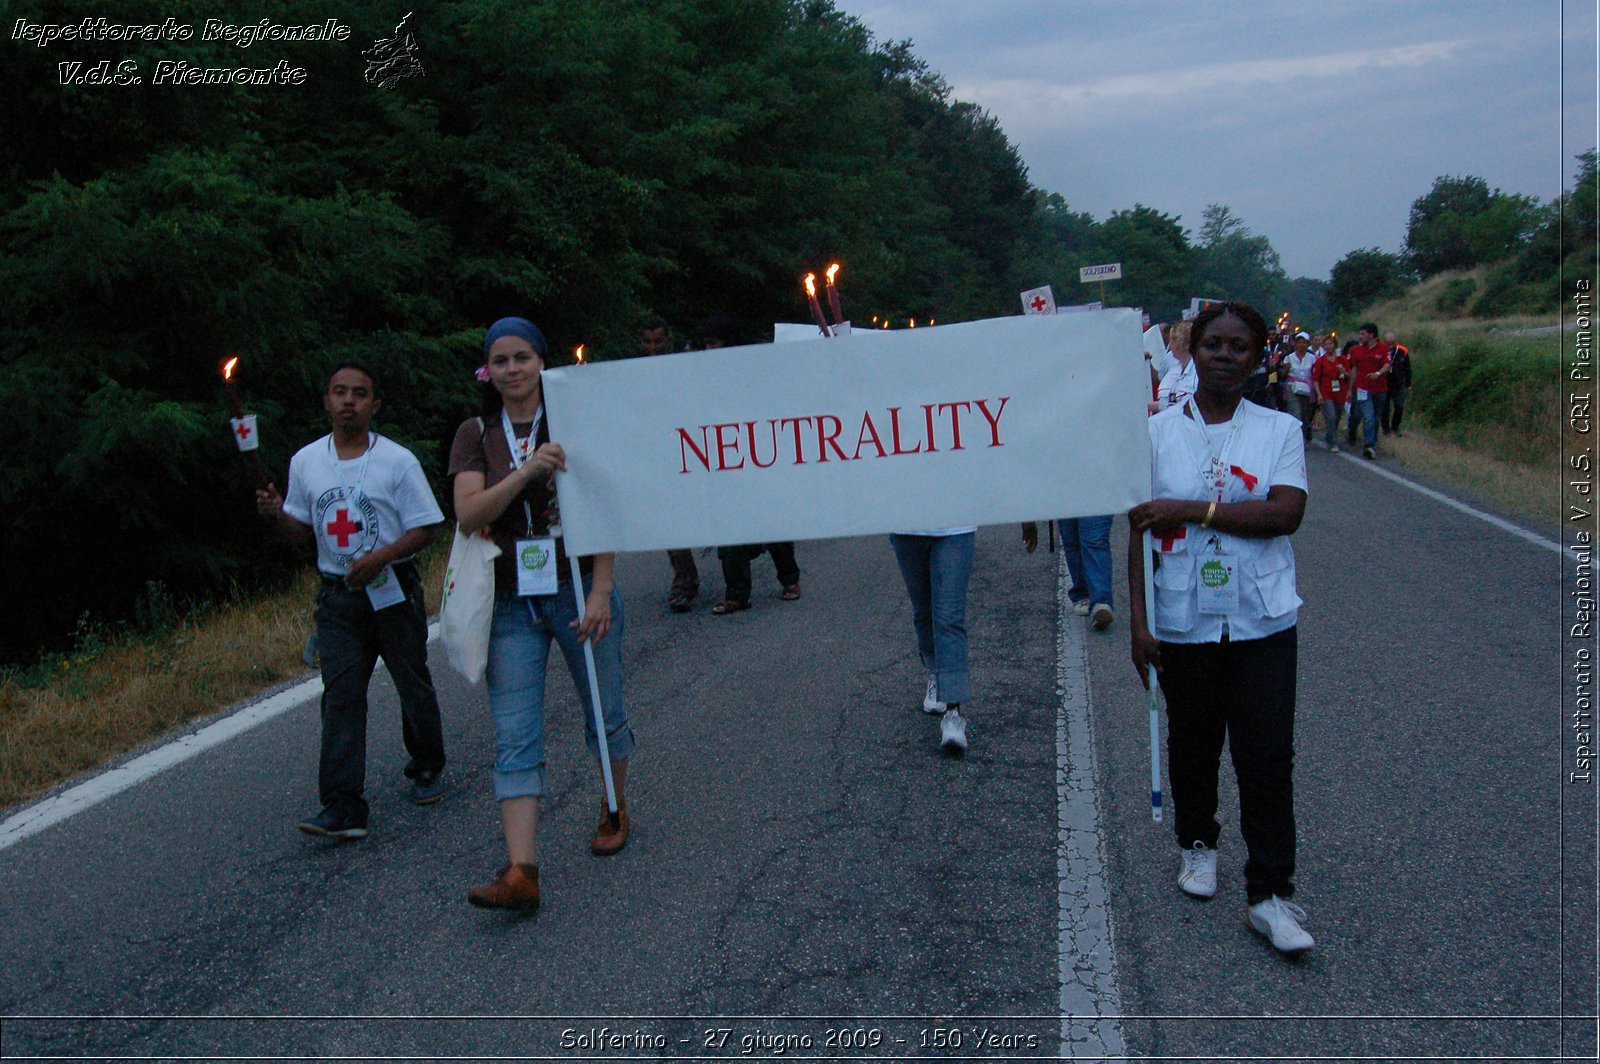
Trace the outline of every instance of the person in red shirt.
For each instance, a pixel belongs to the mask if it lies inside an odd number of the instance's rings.
[[[1377,324],[1368,322],[1362,325],[1358,331],[1358,344],[1350,350],[1351,387],[1363,422],[1365,446],[1362,454],[1368,459],[1375,459],[1376,453],[1381,405],[1386,406],[1391,357],[1388,346],[1380,342]]]
[[[1317,398],[1321,404],[1325,425],[1325,442],[1329,452],[1338,453],[1340,449],[1336,442],[1342,408],[1349,396],[1348,373],[1344,358],[1330,342],[1329,347],[1313,366],[1312,376]]]

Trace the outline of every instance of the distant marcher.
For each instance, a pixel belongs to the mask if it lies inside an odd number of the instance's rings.
[[[1305,912],[1293,903],[1296,844],[1293,779],[1298,597],[1290,535],[1300,526],[1308,496],[1303,443],[1296,419],[1241,401],[1241,389],[1263,354],[1267,323],[1247,304],[1229,303],[1204,310],[1194,321],[1194,348],[1200,387],[1191,402],[1150,418],[1153,499],[1130,510],[1129,573],[1133,662],[1143,683],[1153,665],[1166,696],[1169,726],[1168,747],[1176,837],[1184,855],[1177,885],[1191,896],[1211,897],[1217,888],[1218,774],[1224,740],[1229,746],[1239,786],[1240,827],[1248,856],[1244,868],[1248,924],[1285,954],[1311,949],[1315,940],[1300,926]],[[1146,617],[1143,589],[1145,566],[1156,562],[1154,617]],[[1141,532],[1155,532],[1162,546],[1146,558]]]
[[[1196,371],[1189,350],[1190,322],[1184,321],[1172,325],[1169,333],[1172,359],[1171,365],[1159,383],[1156,398],[1149,408],[1149,413],[1153,414],[1170,406],[1182,405],[1193,392],[1197,383]]]
[[[545,765],[545,689],[551,642],[558,644],[580,698],[588,750],[599,765],[599,745],[583,650],[585,640],[592,649],[618,810],[618,826],[613,828],[604,802],[590,849],[595,856],[614,855],[626,845],[630,829],[626,800],[627,766],[636,742],[625,710],[621,656],[624,621],[622,598],[613,584],[614,554],[579,558],[585,601],[581,623],[563,538],[551,534],[560,517],[552,474],[566,468],[564,448],[550,439],[542,401],[542,376],[550,351],[542,331],[525,318],[507,317],[493,323],[483,343],[488,380],[484,415],[461,423],[451,448],[449,467],[458,521],[466,533],[486,529],[502,552],[495,562],[495,598],[485,683],[496,736],[494,788],[508,860],[491,883],[468,890],[468,903],[483,908],[531,911],[541,903],[536,837],[540,801],[548,792]]]
[[[1412,364],[1409,349],[1398,343],[1397,335],[1391,331],[1385,335],[1384,340],[1391,353],[1391,370],[1389,380],[1388,402],[1383,429],[1397,437],[1402,437],[1401,424],[1412,383]]]
[[[772,557],[781,589],[780,598],[785,601],[795,601],[801,597],[800,572],[796,559],[794,541],[761,544],[730,545],[719,547],[716,552],[722,565],[725,585],[725,599],[713,607],[712,612],[717,615],[728,615],[749,608],[752,588],[751,566],[754,559],[767,552]],[[708,319],[701,329],[701,349],[714,350],[737,344],[738,325],[728,316],[719,314]]]
[[[668,597],[668,606],[674,612],[688,612],[699,590],[699,575],[692,548],[667,550],[673,574]],[[659,316],[652,315],[641,322],[639,331],[642,356],[651,356],[673,353],[676,349],[670,324]]]
[[[1324,420],[1325,444],[1330,452],[1339,453],[1340,449],[1337,445],[1338,428],[1348,392],[1347,377],[1344,360],[1330,339],[1324,351],[1314,364],[1312,373],[1316,396],[1321,405]]]
[[[1358,341],[1352,339],[1346,342],[1341,350],[1340,357],[1346,375],[1346,395],[1345,412],[1347,436],[1346,441],[1348,449],[1354,451],[1357,445],[1357,425],[1363,425],[1362,411],[1356,401],[1352,370],[1353,364],[1353,353]]]
[[[322,401],[332,423],[332,433],[300,449],[290,461],[287,494],[280,496],[274,484],[257,493],[258,511],[295,542],[315,539],[321,584],[316,601],[316,633],[323,684],[319,770],[320,814],[296,825],[306,834],[351,840],[367,835],[369,808],[364,796],[369,682],[379,657],[384,661],[399,697],[412,801],[429,805],[442,795],[445,755],[439,706],[427,661],[427,612],[414,555],[432,541],[444,518],[416,458],[404,447],[370,431],[371,422],[383,404],[376,373],[363,362],[347,360],[332,370]]]
[[[1355,402],[1360,411],[1363,422],[1365,445],[1362,455],[1369,459],[1375,459],[1381,420],[1387,408],[1388,378],[1391,369],[1389,349],[1379,339],[1377,325],[1365,322],[1358,331],[1358,343],[1349,351],[1350,365]]]
[[[1302,331],[1295,334],[1292,352],[1284,363],[1288,391],[1295,405],[1294,412],[1301,422],[1304,442],[1310,443],[1313,422],[1318,408],[1318,401],[1313,388],[1313,372],[1318,356],[1310,352],[1310,335]]]

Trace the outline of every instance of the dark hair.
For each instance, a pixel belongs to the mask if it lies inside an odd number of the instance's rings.
[[[1370,322],[1360,324],[1358,331],[1365,331],[1371,333],[1376,339],[1379,335],[1379,330],[1377,324]]]
[[[740,341],[740,331],[739,324],[732,316],[722,313],[716,313],[708,317],[702,324],[698,332],[697,339],[701,341],[712,339],[719,340],[726,346],[737,346]]]
[[[658,329],[665,329],[670,336],[671,332],[671,326],[665,319],[658,315],[651,314],[641,321],[639,327],[639,332],[652,331]]]
[[[368,362],[358,359],[347,359],[337,364],[330,369],[327,375],[324,391],[331,387],[332,378],[341,371],[347,369],[352,369],[362,373],[368,377],[372,386],[374,398],[383,399],[382,387],[376,372]]]
[[[1226,314],[1233,314],[1243,322],[1252,336],[1258,354],[1263,352],[1266,347],[1269,329],[1263,317],[1250,305],[1242,302],[1228,301],[1209,304],[1196,315],[1192,322],[1189,344],[1191,354],[1198,348],[1205,333],[1212,323]]]

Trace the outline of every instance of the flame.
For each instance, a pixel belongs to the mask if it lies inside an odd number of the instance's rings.
[[[225,381],[230,381],[232,374],[240,360],[238,356],[233,356],[226,361],[222,368],[222,375]]]
[[[815,297],[815,273],[808,273],[804,278],[803,282],[808,296]]]
[[[579,344],[576,350],[576,360],[579,365],[584,364],[584,351],[585,345]]]
[[[916,322],[915,318],[909,319],[909,324],[911,328],[916,328]]]
[[[928,324],[930,327],[935,325],[935,319],[931,318],[928,320]]]
[[[889,329],[889,322],[886,318],[882,324],[882,329]]]
[[[840,264],[835,262],[826,270],[826,278],[829,285],[833,285],[836,273],[840,270]]]

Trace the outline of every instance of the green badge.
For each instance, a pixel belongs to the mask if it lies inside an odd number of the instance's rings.
[[[543,568],[549,559],[549,554],[536,543],[529,543],[522,553],[521,557],[523,566],[530,570],[538,570]]]
[[[1204,563],[1201,568],[1201,581],[1205,587],[1214,589],[1226,587],[1230,578],[1227,566],[1217,559],[1213,559]]]

